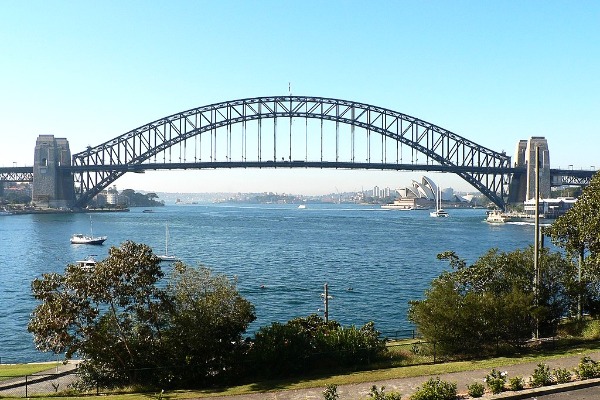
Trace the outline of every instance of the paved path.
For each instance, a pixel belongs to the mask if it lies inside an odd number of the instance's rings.
[[[11,379],[0,381],[0,397],[4,396],[19,397],[27,397],[31,395],[47,394],[51,394],[65,389],[76,379],[76,375],[72,373],[77,367],[78,361],[71,361],[65,364],[48,363],[53,364],[52,368],[26,377],[16,377]]]
[[[401,393],[403,399],[406,399],[431,377],[439,376],[441,380],[457,383],[459,394],[467,394],[467,386],[475,382],[482,382],[491,369],[480,369],[478,370],[419,377],[390,379],[383,381],[344,385],[338,386],[337,390],[340,400],[363,400],[368,398],[371,387],[375,384],[378,388],[385,387],[386,392],[397,391]],[[322,400],[324,387],[316,388],[248,394],[249,395],[211,397],[212,400],[218,399],[225,400]],[[583,356],[589,356],[594,360],[600,360],[600,351],[593,352],[583,352],[577,355],[544,361],[551,369],[564,368],[571,370],[578,365]],[[540,362],[531,362],[529,363],[497,366],[497,370],[506,371],[509,377],[522,376],[526,382]],[[518,398],[533,399],[545,392],[549,388],[542,388],[537,390],[520,393],[516,392],[508,392],[494,396],[487,394],[484,398],[497,398],[514,399]],[[597,390],[595,398],[600,399],[600,380],[594,380]]]
[[[395,378],[382,381],[345,385],[339,385],[337,391],[339,395],[339,400],[363,400],[368,399],[370,390],[373,385],[386,388],[386,392],[397,391],[401,393],[403,399],[407,399],[420,386],[430,378],[439,376],[442,380],[457,383],[459,394],[467,394],[467,385],[477,381],[482,382],[484,377],[489,373],[491,369],[479,369],[470,371],[409,378]],[[566,400],[600,399],[600,379],[577,382],[566,385],[560,385],[517,392],[507,392],[494,396],[486,394],[484,399],[511,399]],[[75,361],[59,366],[29,377],[27,385],[27,394],[50,394],[67,387],[75,375],[64,375],[77,367]],[[322,400],[324,387],[316,388],[266,392],[234,396],[210,396],[211,400]],[[589,356],[594,360],[600,360],[600,351],[593,352],[583,352],[577,355],[544,361],[551,369],[564,368],[571,370],[577,366],[583,356]],[[507,372],[508,377],[523,376],[526,382],[537,366],[539,362],[530,362],[521,364],[499,365],[495,369]],[[9,381],[0,381],[0,396],[6,396],[25,397],[25,378],[16,378]],[[549,391],[564,392],[557,394],[548,394]],[[582,385],[587,387],[577,390]],[[30,382],[35,378],[38,382]]]

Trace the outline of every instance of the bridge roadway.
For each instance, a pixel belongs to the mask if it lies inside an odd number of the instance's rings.
[[[5,182],[33,182],[33,167],[0,167],[0,183]]]
[[[449,173],[458,172],[510,174],[526,172],[524,167],[503,168],[470,166],[450,166],[440,165],[363,163],[351,162],[302,161],[298,160],[290,161],[279,161],[270,160],[259,162],[255,161],[241,162],[237,161],[219,162],[151,163],[135,164],[62,166],[61,169],[74,173],[90,171],[110,171],[141,172],[149,170],[227,169],[234,168],[302,168],[329,169],[353,169],[376,170],[414,171],[437,172],[445,172]],[[558,169],[550,169],[550,173],[553,178],[551,182],[553,186],[570,185],[587,185],[596,171],[592,170]],[[33,166],[23,167],[0,167],[0,182],[31,182],[33,178]]]

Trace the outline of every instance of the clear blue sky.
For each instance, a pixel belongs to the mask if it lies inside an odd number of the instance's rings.
[[[267,95],[286,95],[290,81],[293,94],[330,97],[363,102],[402,112],[433,123],[490,148],[512,155],[518,139],[544,135],[549,141],[552,167],[600,168],[600,2],[594,1],[237,1],[0,1],[0,166],[31,165],[36,137],[43,133],[68,138],[73,153],[94,146],[151,121],[184,110],[221,101]],[[204,171],[131,174],[116,182],[120,189],[196,192],[231,191],[265,191],[319,193],[384,186],[399,187],[408,184],[418,173],[247,170],[243,171]],[[470,187],[454,175],[433,175],[442,185],[463,189]]]

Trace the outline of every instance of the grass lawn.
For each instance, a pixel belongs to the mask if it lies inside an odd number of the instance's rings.
[[[106,400],[144,400],[161,398],[166,399],[209,398],[215,396],[229,396],[279,390],[289,390],[319,387],[324,387],[329,384],[341,385],[380,381],[390,379],[440,374],[480,369],[489,369],[501,367],[505,365],[534,362],[542,362],[566,356],[578,355],[583,351],[589,351],[600,350],[600,342],[592,342],[569,349],[552,350],[512,357],[499,357],[482,360],[475,360],[390,368],[324,376],[306,376],[293,379],[287,379],[256,382],[238,386],[217,389],[195,390],[185,390],[165,392],[161,397],[158,392],[144,393],[129,393],[106,395],[102,398]],[[78,399],[78,397],[69,397],[69,399]]]
[[[54,361],[49,363],[42,363],[20,364],[0,364],[0,380],[4,380],[16,377],[22,376],[29,375],[52,369],[57,365]]]

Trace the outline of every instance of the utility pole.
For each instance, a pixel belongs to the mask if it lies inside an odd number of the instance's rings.
[[[582,319],[583,311],[582,313],[581,294],[581,287],[582,271],[582,267],[584,256],[585,247],[582,245],[579,252],[578,259],[578,286],[577,311],[577,319],[580,320]]]
[[[328,285],[326,282],[324,285],[324,293],[320,294],[323,298],[324,306],[324,317],[325,323],[328,323],[329,311],[329,300],[330,296],[328,294]]]

